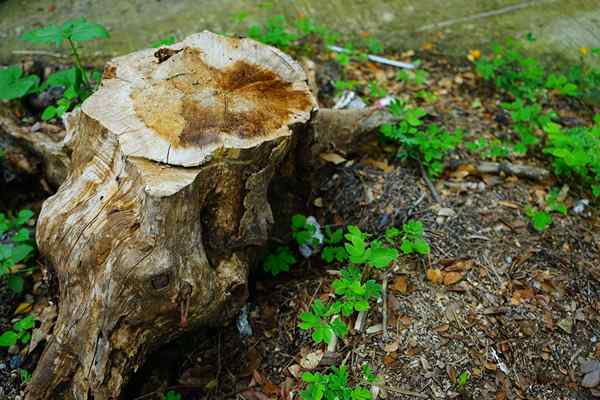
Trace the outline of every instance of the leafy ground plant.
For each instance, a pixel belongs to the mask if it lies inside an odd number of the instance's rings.
[[[288,247],[284,246],[279,246],[275,251],[267,255],[263,263],[263,267],[264,271],[269,272],[274,276],[278,275],[282,272],[288,272],[291,266],[296,263],[297,260],[292,252]]]
[[[371,400],[373,397],[367,385],[375,382],[377,378],[366,364],[363,367],[363,379],[366,384],[360,383],[352,386],[349,382],[349,375],[348,368],[343,365],[339,367],[331,366],[331,373],[326,374],[305,372],[302,376],[302,380],[308,384],[307,388],[300,393],[302,400]]]
[[[545,202],[545,207],[542,209],[538,209],[528,205],[525,209],[526,215],[530,218],[533,228],[539,232],[543,231],[553,223],[552,213],[558,213],[564,215],[568,214],[566,205],[558,200],[559,194],[559,189],[552,189],[546,197]]]
[[[5,331],[0,336],[0,347],[9,347],[17,344],[18,343],[26,344],[30,341],[31,337],[31,331],[35,326],[35,320],[33,316],[29,315],[14,323],[13,329]]]
[[[553,157],[553,164],[555,173],[560,177],[578,176],[583,182],[590,186],[593,194],[596,197],[600,196],[600,114],[596,114],[594,118],[594,124],[590,127],[586,127],[582,126],[568,129],[564,129],[558,124],[551,122],[545,125],[544,129],[548,136],[544,153],[549,154]]]
[[[443,172],[444,166],[443,160],[447,154],[462,142],[462,130],[457,130],[452,134],[436,124],[430,124],[423,130],[424,123],[423,118],[428,114],[422,107],[408,107],[405,101],[396,100],[390,104],[389,108],[391,113],[399,119],[399,123],[393,124],[384,124],[381,128],[381,132],[384,138],[398,142],[402,146],[397,155],[401,159],[410,158],[422,163],[430,176],[437,177]]]
[[[39,77],[32,75],[23,76],[22,68],[18,65],[13,65],[0,69],[0,100],[12,100],[21,98],[28,94],[33,92],[37,89],[39,82]]]
[[[181,400],[182,397],[181,396],[178,392],[172,390],[168,390],[163,396],[163,400]]]
[[[394,227],[389,228],[386,230],[385,237],[389,243],[394,243],[399,237],[401,240],[401,244],[400,248],[404,254],[419,253],[417,254],[425,255],[430,252],[430,246],[424,238],[424,227],[422,222],[418,220],[412,219],[403,225],[402,231]]]
[[[63,96],[55,106],[48,106],[44,111],[42,117],[45,120],[61,116],[75,105],[81,102],[90,95],[100,80],[100,73],[94,70],[89,74],[82,64],[77,43],[98,39],[109,38],[109,33],[105,27],[81,17],[64,22],[61,26],[52,25],[27,32],[19,37],[23,40],[39,44],[55,44],[57,47],[66,42],[71,52],[76,67],[63,71],[59,71],[49,77],[47,82],[39,90],[54,86],[62,86],[65,90]]]
[[[32,270],[26,266],[22,264],[35,254],[34,240],[30,237],[30,232],[26,226],[33,216],[33,212],[29,210],[22,210],[14,217],[8,217],[4,214],[0,212],[0,237],[6,238],[0,244],[0,278],[5,279],[9,289],[15,293],[23,292],[24,280],[23,276]]]
[[[304,312],[300,315],[300,319],[299,328],[305,330],[312,330],[311,337],[316,344],[323,342],[329,344],[333,338],[334,335],[338,337],[344,337],[348,332],[348,328],[340,319],[335,316],[336,312],[332,307],[324,304],[320,299],[316,299],[311,306],[311,310]]]

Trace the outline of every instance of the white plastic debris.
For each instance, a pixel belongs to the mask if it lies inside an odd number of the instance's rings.
[[[406,69],[415,69],[415,65],[410,63],[393,60],[383,57],[369,54],[368,57],[369,60],[378,63]],[[333,45],[329,45],[328,48],[333,51],[340,53],[344,52],[348,52],[350,50],[337,46]]]
[[[299,246],[299,251],[303,257],[307,258],[311,257],[313,253],[317,252],[320,248],[324,241],[324,237],[321,231],[320,225],[317,221],[313,216],[309,216],[306,220],[306,223],[315,227],[315,231],[309,243]]]
[[[583,199],[576,201],[575,205],[572,209],[573,213],[578,214],[580,214],[589,206],[590,202],[588,199]]]
[[[334,109],[362,109],[366,107],[366,104],[355,92],[351,91],[345,90],[340,96],[336,98],[335,102]]]
[[[252,329],[248,320],[248,305],[246,304],[241,308],[236,325],[241,337],[249,337],[253,335]]]

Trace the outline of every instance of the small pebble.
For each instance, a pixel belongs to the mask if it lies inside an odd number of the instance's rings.
[[[11,357],[9,362],[11,369],[16,369],[20,367],[23,361],[21,356],[17,354],[17,355]]]
[[[596,369],[591,372],[587,373],[584,377],[581,384],[584,387],[588,388],[592,388],[598,386],[600,383],[600,370]]]

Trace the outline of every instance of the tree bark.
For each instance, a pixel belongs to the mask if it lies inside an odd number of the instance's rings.
[[[117,399],[129,373],[140,365],[148,351],[190,329],[225,323],[236,315],[247,296],[247,274],[261,247],[266,244],[274,217],[267,196],[270,181],[293,160],[299,137],[310,134],[306,126],[317,106],[299,64],[280,51],[247,39],[231,39],[205,32],[158,51],[144,50],[111,61],[105,69],[102,87],[83,104],[75,128],[75,141],[69,174],[57,193],[45,202],[38,221],[37,238],[40,253],[48,259],[58,279],[60,290],[59,315],[55,329],[27,388],[26,399]]]

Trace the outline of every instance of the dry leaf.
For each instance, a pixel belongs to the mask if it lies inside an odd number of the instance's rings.
[[[498,201],[498,204],[502,206],[514,209],[520,209],[521,207],[517,204],[513,202],[507,201]]]
[[[384,351],[387,353],[392,353],[397,351],[399,347],[399,342],[397,341],[392,341],[394,342],[387,343],[384,347]]]
[[[526,288],[524,289],[514,290],[511,300],[511,304],[514,305],[518,305],[533,298],[535,294],[534,290],[531,288]]]
[[[397,353],[393,352],[394,353],[389,353],[384,356],[384,364],[388,366],[390,366],[394,364],[396,362],[397,358]]]
[[[296,364],[294,364],[290,366],[289,365],[288,370],[293,377],[297,379],[300,379],[301,375],[301,369],[300,365]]]
[[[406,276],[402,275],[401,275],[397,277],[396,277],[392,286],[392,290],[396,291],[402,294],[406,294],[408,289],[408,285]]]
[[[30,303],[20,303],[17,307],[15,311],[15,314],[23,314],[28,313],[30,312],[32,308],[32,304]]]
[[[319,157],[323,160],[329,162],[330,162],[336,165],[346,162],[347,160],[343,157],[336,153],[321,153]]]
[[[306,355],[301,359],[300,364],[304,369],[310,370],[314,369],[318,366],[320,362],[323,357],[323,351],[319,350],[318,351],[312,352]]]
[[[464,277],[464,273],[462,272],[445,272],[447,273],[443,273],[443,283],[447,286],[453,285],[459,282]]]
[[[427,270],[426,275],[428,280],[434,284],[438,284],[443,282],[444,279],[442,271],[439,269],[433,268],[431,268]]]

